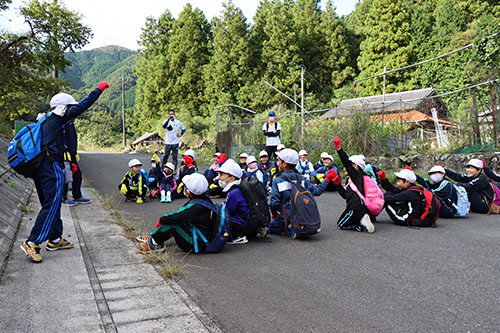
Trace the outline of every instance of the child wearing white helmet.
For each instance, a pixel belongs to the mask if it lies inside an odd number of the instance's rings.
[[[459,174],[447,169],[445,169],[446,176],[453,180],[457,181],[456,185],[464,187],[466,189],[471,206],[470,208],[472,212],[485,214],[488,213],[498,213],[498,209],[492,204],[495,197],[495,192],[494,185],[489,182],[487,178],[482,172],[484,166],[483,161],[473,158],[466,165],[466,174]]]
[[[185,184],[183,193],[190,200],[178,210],[160,217],[156,225],[156,229],[149,235],[137,237],[136,250],[142,253],[162,252],[165,248],[165,242],[169,239],[173,237],[178,247],[184,251],[193,253],[204,252],[206,248],[206,244],[203,238],[211,242],[215,236],[213,231],[218,221],[212,218],[214,212],[217,212],[217,207],[210,199],[206,193],[208,187],[208,183],[205,177],[201,174],[195,173],[184,177],[181,181]],[[202,233],[204,237],[195,237],[194,238],[195,226],[197,231]]]
[[[137,159],[131,159],[128,164],[130,170],[124,176],[121,182],[118,187],[121,193],[126,196],[126,201],[135,201],[139,204],[142,204],[146,198],[148,194],[148,182],[143,172],[141,171],[142,167],[142,163]]]
[[[439,217],[448,218],[454,217],[457,212],[458,194],[457,186],[445,179],[446,175],[445,168],[436,163],[428,172],[430,179],[425,179],[418,175],[416,175],[418,183],[432,192],[439,198],[441,205],[439,212]]]

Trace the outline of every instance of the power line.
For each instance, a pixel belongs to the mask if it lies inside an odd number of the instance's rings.
[[[421,62],[415,64],[409,65],[399,68],[370,76],[365,78],[359,79],[354,81],[354,83],[360,82],[365,80],[377,77],[395,72],[407,69],[427,63],[438,59],[442,58],[469,48],[473,46],[473,42],[469,44],[460,48],[444,54],[438,56],[431,59],[425,60]],[[498,32],[488,36],[488,38],[493,37],[499,34],[500,34],[500,32]]]

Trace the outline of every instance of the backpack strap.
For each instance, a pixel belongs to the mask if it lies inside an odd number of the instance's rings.
[[[199,251],[197,239],[198,235],[199,235],[202,240],[208,245],[208,241],[207,239],[199,229],[195,226],[191,224],[190,224],[192,228],[193,238],[193,244],[195,253],[199,253]]]

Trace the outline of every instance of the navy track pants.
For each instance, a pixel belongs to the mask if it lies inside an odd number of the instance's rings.
[[[61,202],[64,183],[64,172],[59,162],[51,162],[45,157],[34,177],[34,180],[40,203],[42,207],[37,217],[34,225],[29,236],[28,240],[36,244],[40,244],[47,240],[54,240],[61,236],[63,232],[63,228],[62,221],[60,217]]]

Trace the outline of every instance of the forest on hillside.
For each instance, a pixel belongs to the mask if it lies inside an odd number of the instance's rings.
[[[417,67],[387,75],[386,93],[432,87],[441,94],[471,85],[471,81],[480,82],[487,80],[490,68],[498,78],[500,38],[490,36],[499,31],[500,3],[494,0],[361,0],[351,14],[340,18],[335,11],[335,3],[329,0],[323,10],[317,0],[261,0],[252,24],[231,1],[225,3],[222,13],[209,21],[202,11],[188,4],[176,19],[168,10],[159,16],[147,18],[140,40],[142,58],[136,66],[137,85],[133,127],[142,131],[158,130],[167,110],[175,109],[193,132],[202,135],[214,133],[214,108],[218,105],[235,104],[260,112],[256,119],[264,119],[264,111],[278,106],[287,113],[295,107],[283,96],[265,84],[264,80],[289,96],[293,96],[294,83],[299,97],[301,68],[305,67],[305,107],[309,110],[331,107],[343,99],[382,93],[382,76],[353,84],[355,80],[400,67],[426,60],[473,43],[474,47]]]

